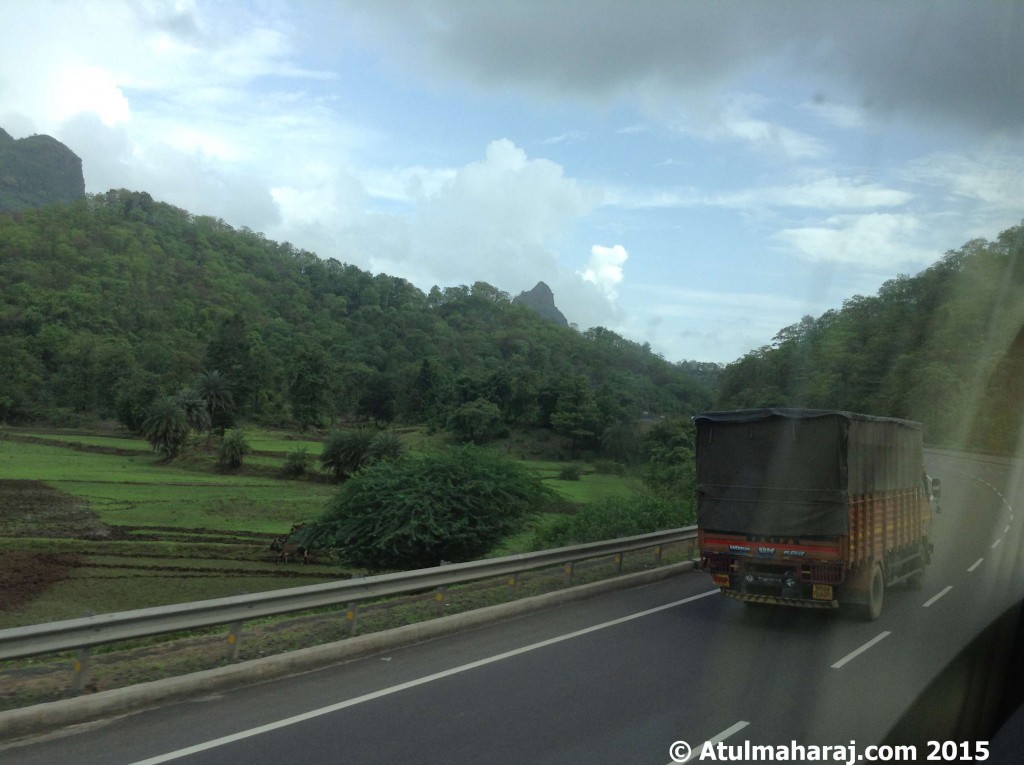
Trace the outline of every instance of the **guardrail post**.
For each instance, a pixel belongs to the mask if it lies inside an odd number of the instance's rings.
[[[354,636],[356,634],[358,623],[358,602],[351,602],[347,605],[346,616],[349,622],[350,632],[350,636]]]
[[[73,666],[74,673],[71,691],[73,696],[79,695],[84,689],[88,673],[91,655],[89,647],[79,648]]]
[[[624,555],[623,553],[619,553],[614,556],[614,561],[616,566],[616,570],[617,574],[621,574],[623,569]]]
[[[571,586],[574,568],[574,562],[570,561],[564,565],[564,569],[563,586],[567,587]]]
[[[238,657],[240,645],[240,638],[243,626],[243,621],[237,621],[232,624],[230,632],[227,639],[228,645],[227,657],[228,661],[235,661]]]
[[[655,564],[659,566],[662,562],[663,545],[657,545],[655,548]]]
[[[518,574],[515,573],[508,577],[507,581],[507,585],[510,591],[515,592],[518,586]]]
[[[437,587],[434,596],[437,606],[438,615],[443,615],[445,610],[446,600],[446,593],[447,587],[442,585],[442,586]]]

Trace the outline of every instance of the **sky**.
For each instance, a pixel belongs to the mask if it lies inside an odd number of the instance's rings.
[[[287,3],[228,0],[6,0],[0,4],[0,124],[12,137],[51,134],[82,157],[87,193],[126,188],[367,270],[406,278],[421,289],[486,282],[514,296],[543,280],[552,288],[557,306],[580,330],[602,325],[675,361],[730,362],[766,344],[784,327],[820,314],[901,274],[912,275],[974,238],[991,239],[1024,219],[1024,3],[1013,0],[757,0],[637,0],[447,0],[293,0]]]

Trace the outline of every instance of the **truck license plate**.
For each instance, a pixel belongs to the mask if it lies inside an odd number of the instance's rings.
[[[830,585],[826,585],[814,584],[812,593],[813,599],[826,600],[833,600],[833,587]]]

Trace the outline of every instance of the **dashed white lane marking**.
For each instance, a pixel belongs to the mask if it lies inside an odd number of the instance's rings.
[[[930,599],[924,603],[922,607],[929,607],[954,588],[951,586],[947,586],[942,590]]]
[[[991,546],[991,549],[995,549],[1002,541],[1002,538],[999,538],[995,540]]]
[[[1009,532],[1010,528],[1011,528],[1010,525],[1007,525],[1004,529],[1003,535],[1004,533],[1004,535]]]
[[[868,650],[876,644],[891,634],[891,631],[884,631],[877,636],[830,666],[834,669],[839,669],[864,652]]]
[[[701,758],[699,756],[704,749],[709,744],[713,746],[718,743],[725,740],[737,732],[747,727],[750,723],[746,721],[740,721],[711,738],[692,748],[690,759],[695,761]],[[667,765],[674,765],[678,760],[674,759]]]
[[[712,738],[704,742],[693,751],[700,752],[706,743],[713,745],[725,740],[739,731],[747,727],[750,723],[746,721],[740,721],[724,730]]]
[[[967,569],[967,572],[972,572],[983,562],[984,558],[979,558],[974,564]]]

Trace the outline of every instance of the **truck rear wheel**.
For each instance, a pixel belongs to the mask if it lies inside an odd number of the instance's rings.
[[[882,612],[884,596],[884,578],[881,565],[875,562],[868,596],[868,601],[865,608],[865,615],[870,622],[878,619]]]

